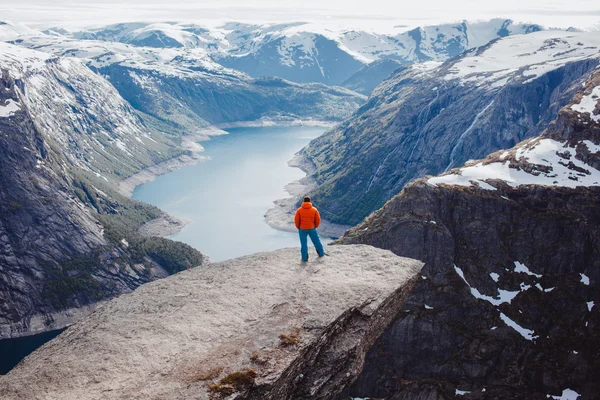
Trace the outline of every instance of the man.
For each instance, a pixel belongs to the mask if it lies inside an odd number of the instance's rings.
[[[321,222],[318,210],[312,206],[310,197],[305,196],[302,205],[296,212],[295,217],[295,225],[299,232],[301,247],[301,257],[303,262],[308,262],[308,255],[307,236],[310,236],[312,242],[316,250],[319,257],[323,257],[325,253],[318,234],[317,229]]]

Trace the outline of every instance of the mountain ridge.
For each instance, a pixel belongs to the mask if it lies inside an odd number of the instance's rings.
[[[484,157],[495,150],[510,147],[528,137],[538,136],[555,117],[559,109],[568,102],[598,66],[598,38],[596,34],[543,31],[526,35],[503,38],[444,63],[431,61],[402,67],[375,89],[367,102],[355,114],[312,142],[300,154],[316,166],[314,177],[320,186],[312,194],[327,219],[339,223],[354,224],[382,205],[412,179],[445,171],[469,159]]]

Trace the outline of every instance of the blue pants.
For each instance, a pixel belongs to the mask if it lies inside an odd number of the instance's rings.
[[[324,256],[325,253],[316,228],[307,230],[303,229],[298,229],[301,246],[301,256],[303,261],[308,261],[308,249],[307,236],[310,236],[312,242],[317,252],[320,257]]]

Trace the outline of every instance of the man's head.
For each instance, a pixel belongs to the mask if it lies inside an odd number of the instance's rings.
[[[311,202],[311,200],[309,196],[305,196],[303,202]]]

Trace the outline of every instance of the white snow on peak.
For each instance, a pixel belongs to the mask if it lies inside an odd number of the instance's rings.
[[[582,273],[580,273],[581,278],[580,282],[587,286],[591,285],[590,284],[590,280],[589,277]]]
[[[247,77],[244,73],[223,67],[211,59],[207,51],[201,48],[160,48],[135,46],[117,42],[110,42],[95,40],[80,40],[47,35],[24,38],[21,46],[37,49],[40,54],[48,53],[63,56],[76,57],[85,60],[89,66],[99,69],[115,64],[134,69],[155,71],[167,76],[192,77],[204,77],[215,74],[232,76]],[[23,47],[24,52],[29,50]]]
[[[46,61],[53,57],[52,56],[43,52],[32,50],[3,42],[0,42],[0,65],[4,68],[8,69],[13,78],[21,78],[28,73],[33,73],[45,67]]]
[[[563,390],[562,395],[559,396],[547,395],[547,398],[551,398],[557,400],[577,400],[580,396],[580,394],[571,389],[567,389]]]
[[[401,59],[408,62],[427,60],[442,61],[457,55],[464,50],[481,46],[501,36],[528,33],[535,27],[529,24],[519,24],[505,19],[498,18],[481,21],[464,21],[419,27],[395,25],[393,29],[384,28],[382,24],[369,27],[359,24],[357,29],[350,29],[347,23],[300,22],[255,24],[235,22],[213,23],[202,25],[191,23],[123,23],[77,32],[70,32],[58,29],[54,32],[63,32],[66,37],[88,40],[98,40],[127,43],[139,46],[201,48],[218,57],[238,57],[248,55],[274,43],[278,46],[277,50],[283,57],[280,61],[283,65],[314,63],[316,38],[324,38],[333,42],[338,48],[364,64],[385,58]]]
[[[496,272],[492,272],[489,274],[493,281],[497,283],[499,280],[499,274],[495,273]]]
[[[598,101],[600,101],[600,86],[596,86],[589,94],[583,96],[579,103],[571,105],[571,109],[580,113],[588,113],[591,119],[596,122],[600,122],[600,113],[594,115],[593,112],[597,105]],[[598,151],[597,149],[594,153]]]
[[[538,337],[533,330],[531,330],[524,328],[511,319],[503,313],[501,311],[500,317],[503,321],[507,325],[512,328],[517,332],[524,338],[527,340],[532,341]]]
[[[594,301],[590,301],[586,303],[588,308],[588,311],[590,311],[590,313],[595,304]]]
[[[0,70],[7,70],[10,78],[21,80],[15,89],[18,100],[8,100],[0,109],[0,113],[10,115],[25,105],[35,118],[39,131],[64,149],[64,153],[72,163],[107,180],[100,172],[106,171],[101,165],[94,163],[96,159],[111,160],[117,162],[134,157],[131,165],[143,165],[137,160],[147,156],[148,152],[145,146],[132,143],[131,139],[147,137],[146,132],[135,112],[110,83],[87,67],[82,60],[72,57],[59,57],[2,42],[0,42]],[[111,151],[113,147],[123,153],[119,159],[116,152]],[[91,120],[99,123],[91,124]]]
[[[16,39],[21,36],[26,35],[42,35],[41,32],[30,28],[22,24],[4,20],[0,20],[0,41],[8,41]]]
[[[600,171],[576,158],[576,150],[567,143],[545,138],[539,137],[524,142],[512,150],[515,154],[516,161],[538,165],[549,171],[537,170],[530,172],[511,166],[509,161],[498,161],[487,163],[481,162],[450,171],[449,173],[428,179],[429,184],[435,186],[442,184],[462,186],[472,186],[476,184],[483,189],[490,189],[481,183],[489,179],[499,179],[514,187],[521,185],[561,186],[573,188],[580,186],[600,186]]]
[[[473,50],[451,65],[445,79],[449,80],[456,79],[481,86],[489,86],[498,87],[504,85],[514,78],[518,78],[522,82],[528,82],[548,72],[559,68],[567,63],[588,58],[600,58],[600,35],[596,32],[541,31],[523,35],[516,35],[503,38],[484,48]]]
[[[514,272],[520,273],[524,273],[528,275],[538,277],[536,278],[541,278],[543,275],[532,273],[529,269],[525,264],[521,263],[518,261],[514,261],[515,269],[514,267]]]
[[[15,112],[20,111],[20,104],[12,99],[8,99],[5,105],[0,104],[0,118],[4,118],[12,116]]]

